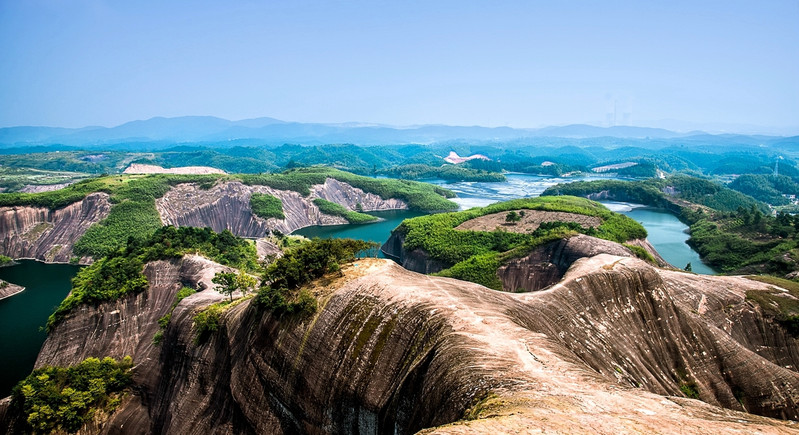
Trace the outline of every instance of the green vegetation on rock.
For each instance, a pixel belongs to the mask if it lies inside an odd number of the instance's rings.
[[[74,253],[79,256],[90,256],[98,258],[125,246],[129,237],[142,241],[163,225],[155,205],[155,200],[161,197],[173,186],[180,183],[196,183],[209,187],[218,180],[239,181],[251,185],[265,185],[281,190],[295,191],[305,196],[309,195],[311,186],[324,183],[327,178],[332,178],[377,195],[385,199],[396,198],[404,200],[412,210],[431,211],[456,210],[458,205],[446,199],[455,196],[451,191],[434,185],[407,180],[377,179],[357,175],[326,167],[297,168],[278,174],[196,175],[174,175],[168,174],[107,176],[85,180],[56,191],[36,193],[0,193],[0,206],[35,206],[57,209],[82,200],[88,195],[95,192],[109,193],[112,206],[109,215],[102,221],[90,227],[74,245]],[[279,200],[255,194],[251,202],[254,212],[260,216],[283,218],[282,202],[277,208]],[[352,216],[353,221],[363,222],[365,218]]]
[[[351,211],[340,205],[321,198],[316,198],[313,202],[319,208],[322,213],[329,215],[342,217],[352,224],[362,224],[377,221],[376,217],[363,213]]]
[[[674,176],[664,179],[651,179],[639,181],[602,180],[594,181],[582,181],[552,186],[543,191],[542,196],[570,195],[577,196],[583,196],[604,192],[609,199],[632,202],[679,211],[677,203],[679,199],[726,212],[735,211],[740,207],[749,208],[754,205],[763,212],[768,210],[766,205],[748,196],[708,180],[687,176]]]
[[[153,337],[153,344],[157,345],[160,344],[163,338],[163,333],[171,321],[172,313],[179,303],[181,301],[192,294],[197,293],[195,289],[188,287],[183,287],[176,293],[175,300],[171,306],[167,314],[158,319],[158,321],[160,328]]]
[[[264,274],[263,284],[256,297],[255,303],[258,308],[268,310],[277,315],[292,314],[310,314],[316,310],[317,303],[312,294],[300,288],[306,284],[328,273],[340,270],[340,265],[354,260],[359,252],[377,248],[378,244],[359,240],[347,239],[319,239],[315,238],[285,251],[283,255],[268,266]]]
[[[74,433],[100,413],[111,414],[119,404],[124,391],[131,383],[130,369],[133,364],[129,356],[119,362],[109,357],[101,359],[89,358],[72,367],[58,367],[46,366],[35,370],[13,388],[11,406],[21,410],[31,431],[38,433],[48,433],[61,432]]]
[[[432,259],[446,264],[447,268],[438,274],[476,282],[498,290],[501,286],[496,276],[497,267],[509,259],[524,256],[534,247],[580,232],[621,243],[629,240],[646,238],[646,232],[640,224],[625,216],[612,212],[600,204],[583,198],[561,196],[513,200],[459,212],[430,215],[405,220],[393,232],[405,235],[403,250],[424,249]],[[457,230],[457,226],[469,220],[490,214],[518,211],[533,210],[574,213],[602,218],[602,224],[596,229],[586,229],[574,222],[555,222],[543,224],[534,232],[522,233],[501,230],[485,231]]]
[[[81,269],[73,280],[72,291],[48,319],[47,330],[51,331],[72,309],[83,304],[96,304],[103,301],[116,299],[148,289],[148,281],[143,272],[144,263],[162,259],[177,258],[190,253],[200,254],[220,263],[252,270],[257,268],[257,256],[254,246],[245,240],[234,236],[227,230],[218,234],[207,228],[179,227],[161,227],[148,239],[142,242],[133,238],[129,239],[126,248],[117,250],[100,259],[90,266]]]
[[[282,202],[281,199],[269,194],[253,193],[250,199],[250,205],[252,210],[255,215],[265,219],[271,218],[280,219],[285,219]]]
[[[774,285],[787,290],[787,293],[776,288],[768,290],[751,290],[746,292],[746,298],[760,306],[764,314],[774,319],[794,337],[799,337],[799,283],[784,279],[768,276],[748,276],[747,278],[761,282]]]
[[[430,211],[440,211],[457,209],[457,204],[445,199],[455,197],[452,192],[438,186],[414,181],[387,179],[377,179],[353,174],[327,167],[312,167],[292,169],[279,174],[242,174],[237,176],[244,184],[257,185],[265,185],[280,190],[288,190],[295,191],[306,197],[310,194],[310,187],[317,184],[323,184],[327,178],[332,178],[345,183],[369,193],[375,194],[384,199],[397,198],[405,201],[411,210]]]
[[[784,213],[773,217],[765,213],[769,209],[766,205],[750,197],[709,181],[690,177],[681,176],[668,178],[664,180],[650,180],[631,182],[609,180],[571,183],[548,188],[542,195],[572,194],[587,195],[603,192],[606,198],[640,203],[663,208],[673,213],[690,227],[690,237],[687,243],[695,249],[703,260],[718,270],[730,272],[787,274],[797,269],[799,262],[799,220]]]

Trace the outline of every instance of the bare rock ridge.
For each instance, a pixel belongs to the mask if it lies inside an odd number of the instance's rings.
[[[16,259],[27,258],[50,262],[69,262],[73,256],[72,250],[75,243],[86,231],[90,226],[105,218],[110,211],[109,196],[105,193],[93,193],[80,201],[54,211],[47,208],[23,206],[13,207],[0,207],[0,253]],[[90,259],[81,259],[82,264]]]
[[[0,280],[0,300],[10,297],[24,291],[25,288],[21,286],[2,280]]]
[[[36,365],[67,365],[89,356],[134,356],[134,391],[98,433],[411,433],[430,427],[432,433],[481,433],[545,431],[611,433],[662,433],[685,427],[709,433],[796,433],[797,423],[766,418],[799,419],[799,342],[745,299],[745,291],[771,286],[739,277],[702,276],[659,269],[637,259],[606,254],[576,259],[560,282],[544,291],[516,294],[494,291],[476,284],[411,272],[388,260],[364,259],[344,268],[345,277],[321,291],[319,312],[308,318],[275,318],[245,302],[225,312],[220,330],[204,345],[193,344],[192,313],[222,297],[214,291],[201,291],[179,302],[159,348],[150,343],[160,317],[182,284],[204,282],[220,267],[198,258],[148,264],[146,271],[152,285],[148,293],[78,310],[51,332]],[[479,401],[486,410],[474,421],[460,420],[466,410]],[[685,398],[679,387],[690,384],[701,401]],[[4,424],[16,418],[0,403]]]
[[[197,184],[179,184],[155,202],[164,225],[209,227],[218,232],[227,229],[241,237],[263,237],[269,234],[270,230],[275,229],[287,234],[305,226],[343,224],[348,223],[344,218],[323,214],[313,202],[314,198],[322,198],[342,205],[351,210],[355,210],[357,203],[366,211],[400,209],[407,209],[407,203],[397,199],[385,199],[329,177],[324,184],[312,186],[310,197],[304,197],[295,192],[279,190],[266,186],[249,186],[236,181],[220,183],[207,190],[203,190]],[[249,204],[252,193],[266,193],[280,198],[283,204],[285,219],[270,218],[265,220],[253,214]]]
[[[628,248],[616,243],[580,234],[569,238],[562,239],[543,245],[533,250],[525,257],[510,261],[498,269],[497,274],[505,291],[536,291],[547,287],[559,281],[574,262],[579,259],[605,253],[620,256],[635,257],[634,253]],[[405,235],[400,232],[395,231],[381,248],[382,252],[389,258],[393,259],[409,270],[426,274],[435,273],[452,266],[430,258],[429,254],[422,249],[407,250],[403,247]],[[655,250],[647,240],[636,240],[630,242],[642,247],[654,257],[659,266],[671,267]]]

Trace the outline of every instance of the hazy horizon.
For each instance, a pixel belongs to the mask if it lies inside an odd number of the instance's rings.
[[[0,63],[1,127],[22,126],[81,127],[112,126],[155,117],[212,116],[230,120],[270,117],[291,122],[333,124],[350,122],[396,126],[434,125],[530,128],[582,124],[601,126],[626,125],[674,130],[799,135],[799,1],[672,2],[665,4],[615,1],[530,4],[526,2],[404,2],[400,4],[313,1],[269,2],[242,1],[223,5],[207,2],[187,2],[118,4],[101,0],[68,3],[35,0],[26,2],[0,2]]]

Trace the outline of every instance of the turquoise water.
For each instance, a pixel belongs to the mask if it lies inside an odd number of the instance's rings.
[[[687,264],[691,263],[693,272],[701,274],[715,274],[716,272],[702,262],[698,254],[685,242],[689,237],[687,226],[678,220],[674,215],[661,210],[644,207],[637,204],[614,202],[602,202],[610,209],[624,214],[641,223],[647,230],[649,241],[666,261],[678,268],[685,268]]]
[[[80,270],[78,266],[59,264],[47,264],[31,260],[20,260],[18,265],[0,268],[0,278],[25,287],[23,292],[0,301],[0,376],[0,397],[7,396],[15,384],[30,373],[39,351],[46,337],[45,333],[39,329],[44,326],[48,317],[69,292],[71,287],[71,279]]]
[[[647,229],[649,241],[665,260],[676,267],[683,268],[690,262],[694,272],[702,274],[714,274],[715,272],[701,261],[698,254],[684,242],[689,238],[687,232],[688,227],[668,212],[646,208],[638,204],[615,202],[605,202],[610,209],[627,215],[638,221]],[[588,181],[600,177],[568,178],[555,178],[524,174],[507,174],[507,182],[496,183],[484,182],[464,182],[450,183],[440,180],[429,180],[429,182],[443,186],[455,192],[459,196],[453,200],[463,209],[524,197],[538,197],[546,188],[559,183],[579,180]],[[402,211],[373,213],[387,219],[385,222],[363,225],[344,225],[324,227],[308,227],[294,232],[308,237],[347,237],[375,241],[382,243],[387,240],[391,232],[404,218],[417,216],[421,213]]]
[[[420,216],[425,213],[403,210],[392,210],[394,211],[368,212],[370,214],[384,219],[384,221],[369,224],[351,225],[350,224],[330,226],[316,226],[306,227],[295,231],[291,234],[301,235],[310,238],[316,237],[323,238],[350,238],[378,242],[382,244],[387,240],[392,230],[398,226],[405,219]],[[382,251],[378,255],[383,256]]]

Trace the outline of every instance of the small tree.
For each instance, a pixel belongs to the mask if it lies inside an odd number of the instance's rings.
[[[252,276],[240,270],[236,278],[239,290],[245,295],[254,289],[258,283],[256,279]]]
[[[684,269],[686,271],[690,271],[688,272],[692,271],[692,266],[690,262],[688,263],[687,264]]]
[[[506,222],[513,223],[515,223],[521,220],[521,216],[515,211],[511,211],[507,213],[506,218]]]
[[[217,284],[215,290],[230,297],[231,303],[233,299],[232,295],[235,291],[240,290],[245,295],[254,289],[257,284],[257,280],[251,276],[240,270],[238,274],[231,272],[220,272],[216,274],[212,280],[213,284]]]
[[[236,274],[231,272],[218,272],[211,281],[216,285],[215,290],[221,293],[229,296],[232,303],[232,295],[235,291],[239,289],[238,278]]]

